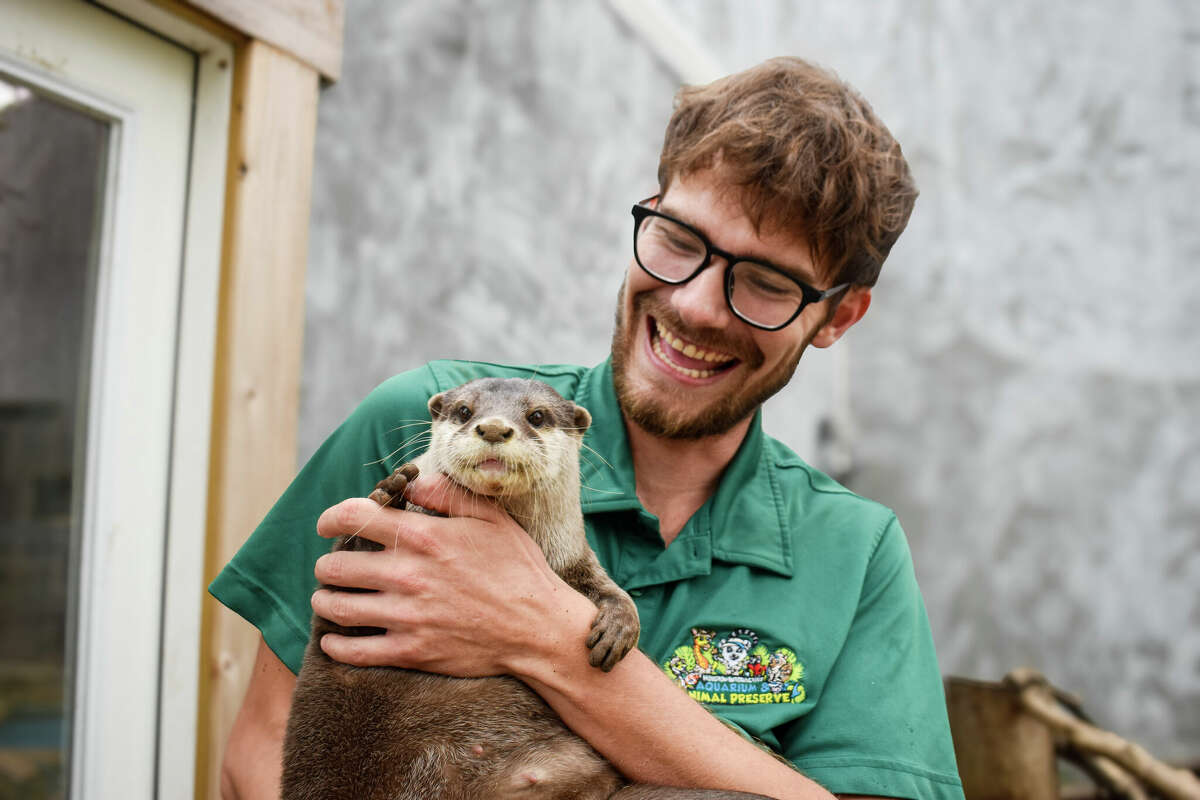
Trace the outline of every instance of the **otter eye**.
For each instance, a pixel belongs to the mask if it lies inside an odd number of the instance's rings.
[[[527,420],[531,426],[537,428],[542,427],[546,420],[546,417],[544,412],[540,410],[535,410],[527,415]]]
[[[472,412],[469,406],[465,405],[461,405],[456,410],[455,415],[457,420],[461,423],[465,423],[471,419]]]

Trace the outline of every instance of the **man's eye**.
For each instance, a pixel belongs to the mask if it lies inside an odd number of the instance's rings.
[[[470,420],[472,415],[472,412],[469,406],[465,405],[461,405],[456,409],[455,416],[459,422],[464,423]]]
[[[541,427],[545,424],[546,418],[544,412],[540,410],[535,410],[527,415],[527,420],[531,426],[537,428]]]
[[[752,281],[751,285],[754,290],[765,294],[784,295],[790,291],[788,285],[770,281]]]
[[[796,285],[780,276],[767,272],[756,272],[744,271],[736,277],[740,277],[743,287],[758,294],[773,296],[783,296],[797,292]]]
[[[669,233],[664,236],[667,246],[671,249],[679,253],[689,255],[698,255],[702,253],[703,249],[700,243],[692,237],[688,237],[680,235],[673,235]]]
[[[671,222],[657,218],[651,218],[648,222],[645,232],[657,246],[678,254],[691,256],[703,254],[704,246],[694,235]]]

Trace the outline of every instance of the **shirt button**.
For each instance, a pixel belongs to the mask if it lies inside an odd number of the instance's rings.
[[[634,597],[641,597],[644,593],[642,589],[634,589],[629,591],[629,594]]]

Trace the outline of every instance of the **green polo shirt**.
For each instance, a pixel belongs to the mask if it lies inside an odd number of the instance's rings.
[[[715,492],[665,549],[655,519],[636,498],[632,459],[607,362],[593,369],[571,366],[509,367],[474,362],[438,361],[386,381],[327,439],[209,589],[216,598],[258,627],[270,648],[295,672],[308,639],[314,562],[330,545],[315,533],[316,519],[325,508],[347,497],[365,495],[390,469],[417,454],[429,396],[480,376],[537,377],[590,411],[594,422],[584,437],[581,496],[589,541],[608,573],[633,596],[643,624],[639,648],[684,690],[719,716],[788,758],[799,770],[835,793],[949,800],[962,798],[933,643],[904,535],[892,511],[847,491],[762,432],[759,413]]]

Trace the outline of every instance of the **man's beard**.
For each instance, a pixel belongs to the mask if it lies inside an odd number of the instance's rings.
[[[670,410],[662,401],[662,391],[652,388],[635,388],[629,374],[630,361],[639,332],[630,320],[625,318],[624,283],[619,294],[612,343],[612,363],[615,388],[620,407],[626,418],[654,436],[671,439],[697,439],[724,434],[749,417],[768,399],[784,387],[790,380],[811,337],[803,342],[793,358],[770,373],[756,377],[763,381],[760,385],[736,387],[717,400],[696,412]],[[640,312],[646,298],[634,298],[632,318],[644,322],[646,314]],[[687,332],[681,326],[674,326],[681,336]]]

